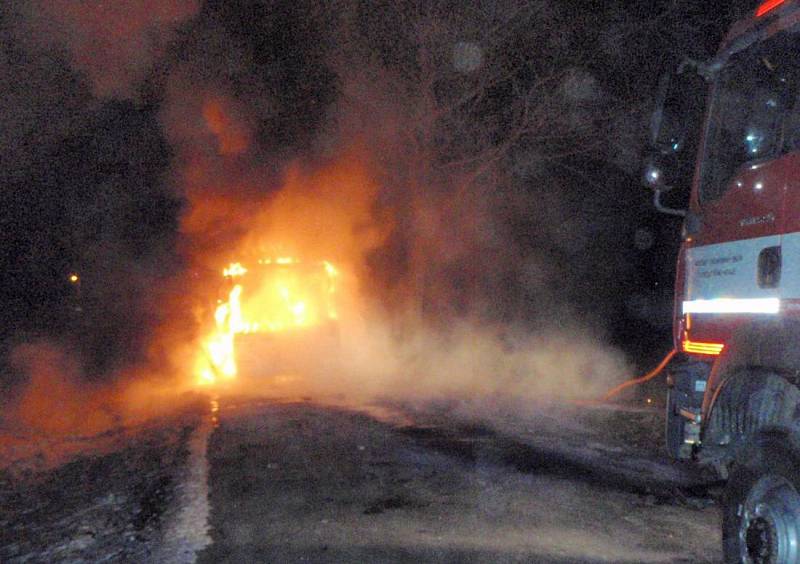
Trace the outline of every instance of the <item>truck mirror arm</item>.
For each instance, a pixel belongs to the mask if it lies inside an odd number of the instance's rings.
[[[653,200],[654,206],[659,212],[670,215],[685,217],[687,213],[686,210],[677,209],[671,208],[664,206],[661,202],[661,195],[664,190],[655,189],[653,192],[654,196]]]

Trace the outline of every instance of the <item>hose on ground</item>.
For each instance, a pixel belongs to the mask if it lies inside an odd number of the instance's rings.
[[[640,377],[624,382],[607,392],[603,398],[603,401],[608,401],[615,396],[627,388],[641,384],[651,380],[661,373],[677,352],[677,349],[672,349],[652,371]]]

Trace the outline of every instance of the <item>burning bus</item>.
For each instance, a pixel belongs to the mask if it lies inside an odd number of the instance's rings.
[[[204,343],[197,375],[200,383],[212,384],[237,377],[244,368],[250,374],[272,373],[289,368],[299,368],[310,350],[328,347],[338,339],[337,289],[340,276],[336,267],[328,261],[305,262],[289,256],[273,259],[260,259],[248,264],[237,262],[225,267],[220,293],[214,313],[214,326],[211,334]]]

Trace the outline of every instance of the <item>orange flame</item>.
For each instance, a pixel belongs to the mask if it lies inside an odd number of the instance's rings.
[[[236,335],[259,333],[275,333],[313,327],[338,317],[335,305],[336,282],[340,272],[330,263],[305,264],[292,257],[282,257],[275,259],[261,259],[252,271],[237,262],[231,264],[223,270],[224,277],[232,286],[225,301],[219,304],[214,313],[214,329],[202,345],[203,352],[196,368],[197,382],[202,385],[214,384],[220,379],[233,379],[238,373],[235,344]],[[248,293],[244,299],[244,278],[248,273]]]
[[[183,176],[189,205],[180,225],[197,274],[192,280],[191,296],[175,306],[185,315],[190,313],[201,326],[199,335],[191,334],[188,348],[165,348],[177,367],[186,366],[184,352],[189,353],[189,385],[207,385],[234,379],[239,371],[250,370],[258,360],[261,345],[277,354],[276,365],[293,356],[296,343],[305,339],[300,333],[310,329],[316,336],[338,334],[342,324],[359,326],[365,313],[361,281],[369,272],[365,257],[382,243],[394,226],[387,216],[376,222],[375,202],[381,187],[374,177],[368,153],[358,145],[317,168],[299,160],[286,167],[279,190],[267,189],[263,199],[257,198],[259,182],[270,186],[271,175],[258,169],[251,175],[237,176],[238,165],[226,169],[230,159],[249,159],[249,154],[208,157],[207,148],[186,144]],[[271,334],[290,331],[298,335],[260,343],[256,337],[244,339],[242,335],[258,333]],[[216,109],[207,105],[206,128],[212,134]],[[223,103],[223,109],[239,119],[245,114]],[[224,276],[200,276],[209,267]],[[189,138],[190,132],[178,131],[177,139]],[[171,327],[179,343],[181,326]],[[228,186],[221,194],[213,187]],[[172,117],[180,127],[179,112]],[[202,109],[207,97],[196,108]]]

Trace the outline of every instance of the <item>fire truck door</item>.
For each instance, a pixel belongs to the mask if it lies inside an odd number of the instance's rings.
[[[777,36],[731,57],[717,77],[712,93],[712,102],[692,210],[699,218],[698,227],[687,245],[685,289],[683,309],[685,313],[716,314],[702,325],[720,330],[717,335],[709,334],[707,338],[725,341],[729,316],[721,314],[774,314],[778,312],[787,274],[786,253],[783,238],[787,217],[785,210],[787,186],[799,164],[798,156],[786,149],[786,133],[791,126],[800,82],[800,67],[793,38]]]
[[[721,196],[701,207],[701,226],[687,251],[687,281],[684,310],[689,313],[730,314],[773,313],[780,298],[783,263],[782,235],[784,218],[783,209],[785,177],[783,159],[741,166]]]

